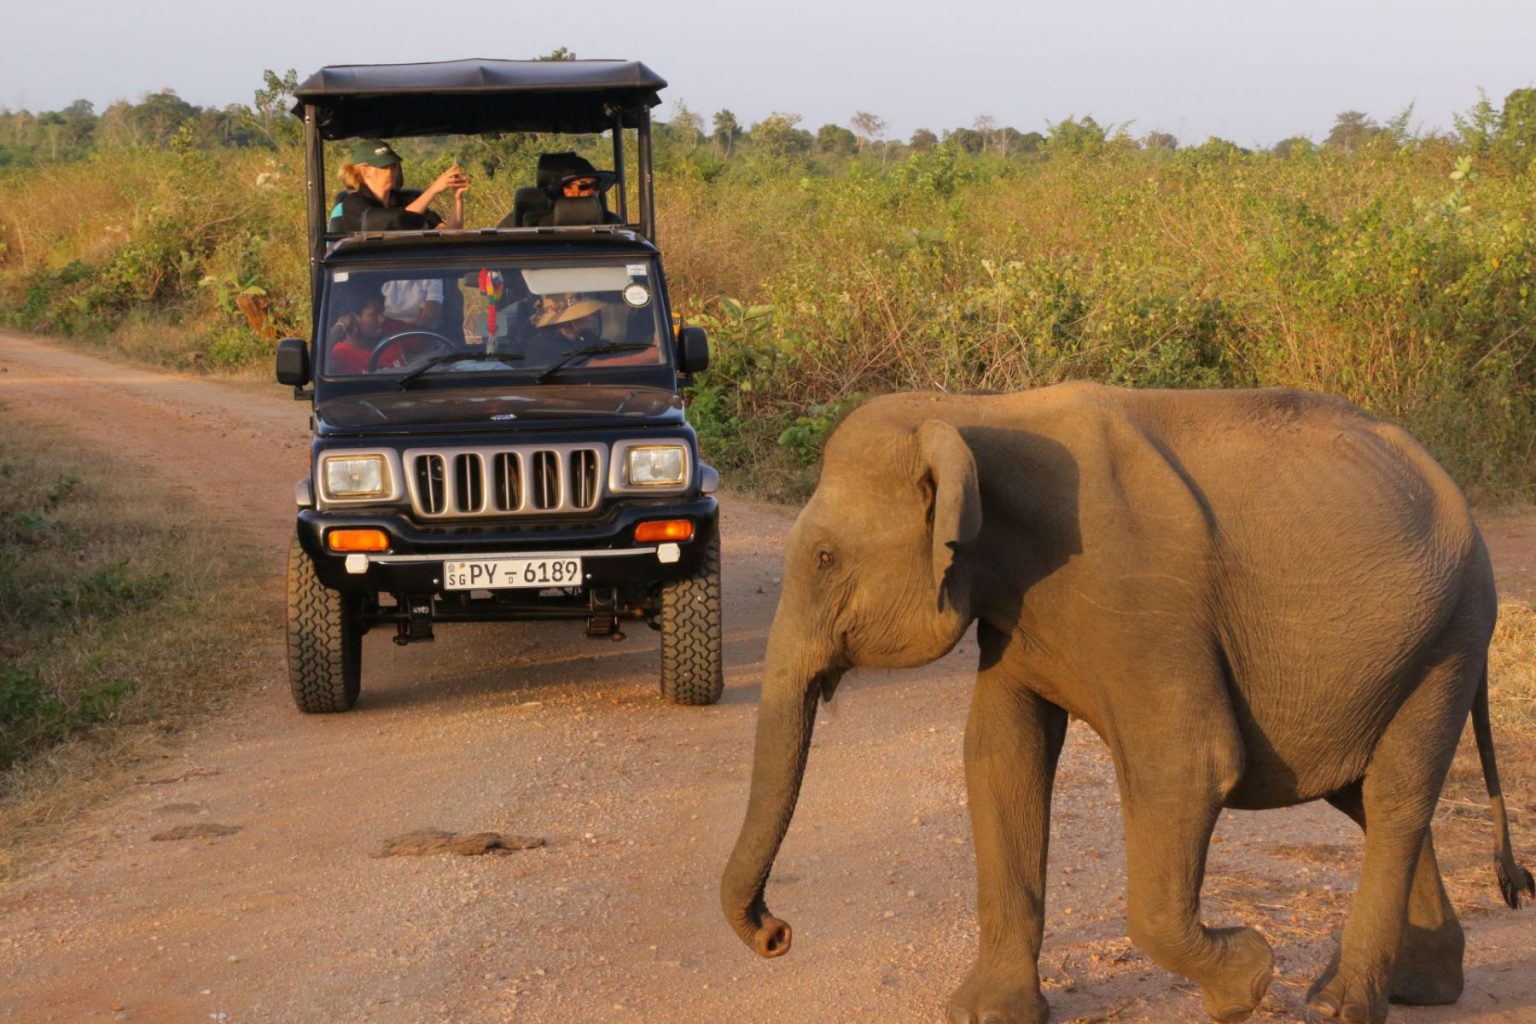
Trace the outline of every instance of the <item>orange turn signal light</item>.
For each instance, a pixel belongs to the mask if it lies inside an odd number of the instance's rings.
[[[635,527],[635,541],[640,542],[675,542],[691,540],[694,532],[694,521],[685,520],[664,520],[644,522]]]
[[[326,535],[326,544],[330,550],[338,552],[365,552],[384,551],[389,549],[389,538],[385,531],[374,528],[344,528],[329,531]]]

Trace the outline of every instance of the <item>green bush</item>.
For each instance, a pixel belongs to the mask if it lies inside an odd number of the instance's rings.
[[[1084,121],[1058,124],[1047,142],[1017,156],[967,154],[953,142],[895,157],[788,154],[666,143],[657,180],[659,231],[676,309],[711,332],[716,364],[700,378],[691,406],[712,460],[758,483],[787,472],[802,490],[826,431],[858,397],[909,388],[1013,390],[1083,377],[1132,386],[1234,387],[1292,385],[1340,393],[1421,436],[1469,489],[1488,496],[1536,495],[1536,339],[1532,336],[1536,233],[1529,210],[1532,171],[1469,130],[1463,142],[1379,133],[1353,152],[1327,146],[1252,153],[1216,140],[1193,150],[1141,149]],[[243,367],[270,359],[272,338],[307,331],[307,278],[299,154],[290,149],[223,153],[135,151],[114,155],[110,177],[92,160],[43,173],[0,169],[0,185],[13,202],[0,252],[0,319],[30,329],[113,338],[127,350],[186,366]],[[531,173],[535,152],[567,141],[426,144],[407,154],[410,181],[424,181],[457,155],[478,175],[468,209],[470,224],[496,223]],[[254,330],[240,298],[255,299],[265,332]]]

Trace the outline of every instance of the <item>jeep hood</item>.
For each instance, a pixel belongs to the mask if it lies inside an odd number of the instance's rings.
[[[316,429],[321,435],[455,432],[527,428],[648,423],[671,425],[684,422],[681,398],[669,390],[625,385],[553,385],[501,386],[475,388],[394,390],[339,397],[315,405]]]

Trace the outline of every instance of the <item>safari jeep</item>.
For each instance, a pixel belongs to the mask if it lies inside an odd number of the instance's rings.
[[[359,699],[363,633],[384,627],[399,645],[431,640],[440,624],[459,622],[569,620],[584,623],[588,637],[622,639],[628,625],[641,621],[661,632],[660,692],[676,704],[713,704],[722,693],[717,473],[701,461],[680,391],[709,360],[701,329],[674,327],[654,226],[650,113],[665,82],[640,63],[607,61],[539,62],[469,60],[434,64],[325,68],[299,87],[295,111],[305,123],[313,340],[284,339],[277,352],[277,379],[313,404],[311,470],[296,486],[297,528],[288,556],[287,645],[291,693],[302,712],[346,711]],[[357,233],[329,233],[324,141],[493,132],[609,133],[614,170],[599,171],[573,154],[549,154],[500,227],[432,231],[418,215],[370,209]],[[627,133],[636,144],[634,219],[623,151]],[[585,189],[561,189],[571,168],[593,170]],[[387,307],[415,299],[419,313],[403,321]]]

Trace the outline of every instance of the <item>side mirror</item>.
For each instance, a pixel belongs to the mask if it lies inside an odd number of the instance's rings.
[[[680,329],[678,336],[679,352],[679,369],[686,373],[696,373],[705,370],[709,363],[709,346],[706,332],[703,328],[695,326],[687,326]]]
[[[290,338],[281,340],[278,344],[276,352],[276,378],[279,383],[297,388],[301,387],[309,382],[311,373],[308,346],[302,339]]]

